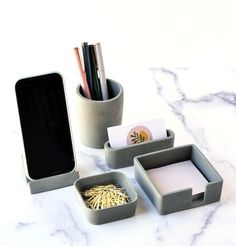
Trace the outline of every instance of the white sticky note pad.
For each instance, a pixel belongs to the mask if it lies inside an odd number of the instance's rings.
[[[165,124],[164,119],[153,119],[155,120],[144,121],[146,122],[141,122],[129,125],[121,125],[107,128],[108,132],[109,141],[111,148],[118,148],[123,147],[128,145],[140,143],[145,141],[159,139],[167,137]]]
[[[206,179],[191,161],[187,159],[187,161],[180,162],[157,168],[146,170],[152,182],[161,194],[164,194],[188,188],[192,188],[192,196],[205,192],[205,189],[208,182]]]

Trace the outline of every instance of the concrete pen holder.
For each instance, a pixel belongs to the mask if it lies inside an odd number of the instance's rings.
[[[134,165],[133,164],[133,160],[135,156],[141,155],[147,153],[164,149],[170,148],[174,146],[174,141],[175,135],[173,131],[169,129],[167,129],[167,137],[165,138],[148,141],[141,143],[130,145],[124,147],[118,148],[111,148],[108,140],[104,145],[105,153],[105,159],[106,163],[109,167],[113,169],[126,167]]]
[[[195,145],[185,145],[187,146],[182,146],[159,151],[139,156],[134,158],[135,176],[136,179],[155,207],[159,212],[161,214],[167,214],[169,213],[200,206],[219,201],[221,194],[223,182],[222,178],[210,163]],[[205,191],[199,196],[195,198],[192,194],[192,188],[190,187],[182,189],[164,194],[160,193],[160,187],[156,187],[152,181],[151,182],[150,177],[148,174],[148,170],[155,168],[164,167],[174,163],[186,161],[186,160],[190,160],[204,177],[208,181],[205,187]],[[171,182],[175,181],[173,178]]]
[[[85,97],[82,92],[81,86],[77,86],[77,95],[78,129],[79,137],[82,143],[87,146],[94,148],[103,148],[104,144],[108,139],[107,128],[113,126],[119,125],[122,123],[123,107],[123,89],[121,85],[113,80],[107,79],[108,94],[110,99],[101,101],[96,100],[92,100]]]

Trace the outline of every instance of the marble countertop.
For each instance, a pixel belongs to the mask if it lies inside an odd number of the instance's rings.
[[[31,195],[21,173],[21,151],[19,123],[13,89],[9,90],[9,95],[11,104],[9,112],[10,116],[1,119],[0,124],[1,163],[0,188],[1,197],[0,208],[0,245],[8,246],[19,245],[88,245],[102,246],[107,245],[149,245],[179,245],[183,246],[208,245],[236,245],[236,173],[235,140],[236,134],[234,130],[236,123],[236,69],[174,69],[154,67],[150,69],[120,71],[112,77],[123,85],[125,93],[123,124],[150,119],[164,117],[167,128],[172,129],[176,134],[175,146],[193,143],[197,145],[224,179],[224,183],[221,200],[216,203],[166,215],[159,215],[145,194],[135,180],[133,166],[117,170],[127,175],[137,191],[138,201],[135,216],[122,220],[101,225],[93,225],[88,222],[78,205],[73,186],[52,191]],[[81,177],[111,171],[105,162],[103,149],[93,149],[82,145],[79,140],[76,125],[76,102],[75,90],[77,83],[69,83],[70,77],[65,73],[65,82],[67,91],[69,111],[72,125],[78,168]]]

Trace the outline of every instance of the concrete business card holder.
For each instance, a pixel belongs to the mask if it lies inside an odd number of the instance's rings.
[[[163,150],[143,155],[134,158],[135,176],[136,179],[153,204],[160,214],[165,214],[182,210],[196,207],[219,201],[221,195],[223,180],[221,177],[210,163],[195,145],[187,145]],[[205,191],[202,196],[197,198],[198,199],[193,199],[192,192],[192,188],[188,188],[180,190],[175,192],[171,192],[166,194],[161,194],[158,189],[158,187],[155,187],[147,174],[146,170],[161,167],[175,163],[184,161],[187,160],[191,160],[192,162],[207,180],[208,182],[205,188]]]
[[[82,209],[90,223],[95,224],[101,224],[123,219],[133,216],[135,212],[137,200],[137,194],[136,192],[130,183],[128,179],[123,173],[117,172],[110,172],[78,179],[74,184],[78,200],[79,205]],[[96,185],[105,185],[107,184],[117,184],[121,187],[125,189],[126,192],[129,197],[130,202],[126,204],[104,209],[91,209],[86,206],[83,198],[80,192],[88,189]]]
[[[137,144],[127,146],[119,148],[111,148],[108,140],[104,145],[105,153],[105,159],[106,163],[109,167],[113,169],[126,167],[134,165],[133,164],[133,158],[136,156],[151,152],[160,150],[173,147],[174,143],[174,138],[175,136],[173,131],[168,129],[167,130],[167,137],[165,138],[149,141]]]

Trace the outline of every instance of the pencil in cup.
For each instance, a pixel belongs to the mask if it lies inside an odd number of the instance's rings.
[[[107,84],[106,78],[104,65],[103,58],[102,54],[101,45],[102,44],[98,43],[94,45],[95,55],[96,55],[96,59],[98,70],[99,77],[101,90],[102,94],[102,96],[103,100],[107,100],[109,97],[108,93]]]
[[[81,60],[80,56],[79,49],[80,48],[76,47],[75,46],[74,51],[77,61],[80,73],[82,79],[82,83],[81,84],[83,92],[86,98],[92,99],[91,96],[90,90],[88,84],[86,77],[85,71],[83,69]]]

